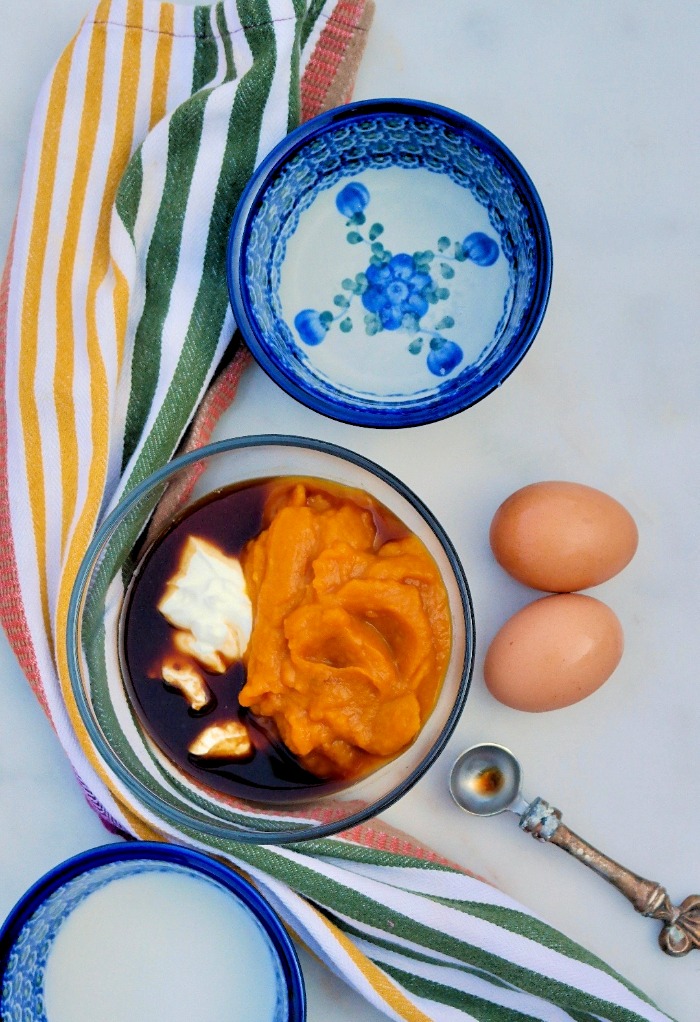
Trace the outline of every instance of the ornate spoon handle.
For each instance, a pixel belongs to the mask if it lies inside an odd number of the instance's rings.
[[[529,804],[520,817],[519,826],[537,839],[557,845],[596,872],[620,891],[640,914],[661,920],[664,924],[658,939],[663,951],[672,956],[683,956],[694,948],[700,948],[700,895],[690,895],[677,907],[673,906],[666,891],[660,884],[644,879],[603,854],[579,837],[561,821],[561,812],[542,799],[538,798]]]

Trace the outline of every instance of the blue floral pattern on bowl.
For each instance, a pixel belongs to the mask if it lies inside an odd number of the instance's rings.
[[[342,292],[335,295],[333,302],[339,311],[303,309],[295,317],[294,324],[301,340],[311,347],[321,343],[334,322],[338,321],[341,332],[349,333],[355,324],[350,314],[353,298],[359,295],[364,311],[364,329],[369,336],[402,328],[412,337],[405,349],[412,355],[422,354],[426,340],[428,344],[426,364],[429,372],[438,377],[446,376],[462,362],[464,355],[460,345],[442,334],[456,326],[452,315],[443,316],[431,326],[422,321],[430,309],[451,296],[447,282],[455,277],[456,268],[468,260],[481,267],[490,267],[497,261],[500,251],[496,239],[482,232],[474,231],[461,241],[453,242],[447,235],[441,235],[436,242],[439,279],[433,275],[436,253],[431,249],[393,254],[379,238],[386,231],[382,222],[374,221],[365,235],[366,212],[371,200],[370,190],[360,182],[353,181],[343,186],[334,199],[337,209],[347,219],[346,226],[352,228],[345,236],[350,245],[367,244],[371,251],[366,269],[341,282]]]
[[[486,130],[456,112],[418,102],[391,100],[356,104],[317,118],[291,135],[261,166],[238,207],[229,245],[229,283],[236,320],[255,357],[276,381],[297,399],[330,416],[364,425],[400,426],[432,421],[470,406],[503,382],[530,347],[546,309],[551,277],[551,249],[546,219],[533,185],[515,158]]]

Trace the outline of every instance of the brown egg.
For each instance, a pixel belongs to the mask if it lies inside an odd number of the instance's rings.
[[[549,592],[571,592],[597,585],[614,576],[628,564],[637,549],[638,531],[632,516],[618,501],[601,491],[582,484],[560,481],[533,483],[515,492],[500,505],[491,523],[490,543],[497,561],[515,579],[533,588]]]
[[[609,678],[621,659],[624,642],[622,628],[615,614],[601,601],[583,594],[558,594],[537,599],[512,616],[496,634],[487,652],[484,665],[484,675],[487,687],[494,697],[509,707],[534,712],[552,710],[573,704],[594,692]]]

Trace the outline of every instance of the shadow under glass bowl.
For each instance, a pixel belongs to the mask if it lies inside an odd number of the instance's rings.
[[[46,1016],[46,996],[61,999],[60,1017],[66,1017],[66,1005],[61,992],[69,984],[58,963],[69,966],[74,982],[76,969],[82,973],[78,985],[85,985],[86,993],[73,989],[70,998],[73,1006],[82,1004],[84,1019],[86,1006],[104,1006],[105,996],[99,975],[90,974],[88,963],[99,964],[106,957],[111,961],[109,977],[103,978],[111,991],[118,975],[130,986],[122,991],[124,1001],[134,1004],[131,986],[140,993],[135,1002],[140,1018],[161,990],[164,999],[173,995],[163,984],[174,978],[162,970],[175,966],[173,947],[153,949],[157,965],[137,957],[132,945],[169,934],[178,945],[187,939],[187,927],[200,927],[209,947],[214,939],[205,927],[226,924],[226,937],[231,940],[231,931],[244,932],[267,963],[261,962],[260,975],[265,977],[266,993],[259,1017],[266,1022],[305,1022],[306,1000],[302,971],[292,941],[274,910],[249,882],[226,866],[201,852],[163,843],[137,842],[107,845],[84,852],[64,862],[40,878],[20,899],[0,928],[0,1018],[52,1022]],[[100,911],[127,903],[129,926],[140,926],[125,957],[111,942],[126,931],[123,919],[101,919],[93,902],[86,917],[83,908],[92,895],[99,895]],[[174,930],[148,916],[149,909],[163,908],[163,899],[179,894],[198,917],[185,921],[175,908]],[[196,1000],[198,979],[206,979],[208,962],[197,958],[203,943],[194,942],[187,960],[181,962]],[[77,912],[82,912],[81,936],[92,933],[93,948],[81,948],[69,942],[69,929],[75,942]],[[261,1001],[250,988],[221,1020],[240,1018],[240,1004]],[[155,902],[148,902],[149,880],[156,875]],[[229,946],[224,953],[235,967],[236,946]],[[108,1017],[128,1017],[128,1011],[123,1008]],[[134,898],[133,880],[137,881],[139,897]],[[130,966],[136,969],[135,975],[125,973]]]
[[[72,690],[87,733],[103,763],[139,806],[187,839],[279,843],[329,835],[348,828],[381,812],[407,792],[428,769],[445,745],[458,720],[467,696],[474,660],[474,626],[472,602],[464,572],[449,538],[423,502],[392,474],[358,454],[324,442],[297,437],[270,435],[226,440],[178,458],[135,488],[106,519],[86,554],[76,580],[69,608],[67,650]],[[276,477],[311,477],[366,491],[395,515],[422,541],[438,567],[448,596],[452,637],[449,661],[436,704],[413,742],[403,752],[372,773],[338,790],[311,789],[296,801],[282,805],[221,794],[196,783],[165,754],[144,729],[130,697],[121,654],[122,610],[129,584],[151,540],[194,503],[223,488]]]
[[[501,384],[524,357],[540,327],[548,301],[552,269],[551,239],[543,207],[532,181],[514,155],[485,128],[454,110],[414,100],[382,99],[351,104],[318,116],[287,136],[260,165],[239,202],[230,234],[227,262],[230,297],[237,325],[259,365],[290,395],[315,410],[339,420],[365,426],[405,427],[442,419],[475,404]]]

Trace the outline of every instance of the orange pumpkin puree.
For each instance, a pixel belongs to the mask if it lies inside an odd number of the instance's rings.
[[[247,679],[239,697],[242,705],[275,721],[282,740],[308,770],[321,777],[349,779],[368,772],[404,749],[415,737],[435,704],[450,655],[451,629],[448,596],[436,565],[422,542],[381,505],[363,491],[306,479],[281,483],[272,491],[265,508],[264,529],[244,550],[243,567],[253,607],[253,630],[246,656]]]

